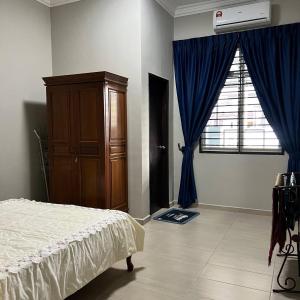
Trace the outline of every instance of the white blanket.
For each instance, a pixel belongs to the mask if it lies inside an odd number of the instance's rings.
[[[127,214],[120,211],[104,210],[67,205],[60,205],[38,202],[22,199],[13,199],[0,202],[0,300],[56,300],[63,299],[77,291],[116,262],[129,256],[138,251],[142,251],[144,242],[144,230],[136,221]]]

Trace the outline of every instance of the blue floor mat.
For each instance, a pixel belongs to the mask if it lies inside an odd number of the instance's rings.
[[[159,215],[152,218],[155,220],[178,224],[184,224],[188,222],[199,215],[201,214],[198,212],[188,210],[184,209],[176,208],[172,208]]]

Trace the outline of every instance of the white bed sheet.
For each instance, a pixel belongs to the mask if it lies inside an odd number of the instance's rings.
[[[129,256],[138,251],[142,251],[144,242],[144,228],[127,214],[121,211],[105,210],[66,205],[60,205],[38,202],[22,199],[12,199],[10,200],[0,201],[0,300],[61,300],[74,293],[111,266],[116,262]]]

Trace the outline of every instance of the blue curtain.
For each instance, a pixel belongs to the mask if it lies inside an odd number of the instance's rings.
[[[237,45],[238,34],[225,34],[227,35],[212,36],[201,38],[178,41],[173,42],[175,75],[178,100],[185,145],[182,149],[183,155],[180,186],[178,201],[181,207],[186,208],[190,206],[197,199],[197,195],[194,177],[193,162],[193,151],[207,123],[220,92],[224,84],[229,70],[233,60]]]
[[[300,171],[300,23],[242,32],[240,35],[240,45],[254,86],[261,105],[267,119],[277,136],[283,148],[289,155],[288,171]]]

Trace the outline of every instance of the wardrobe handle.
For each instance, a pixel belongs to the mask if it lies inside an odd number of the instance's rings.
[[[79,162],[78,161],[78,156],[76,156],[75,159],[75,163]]]

